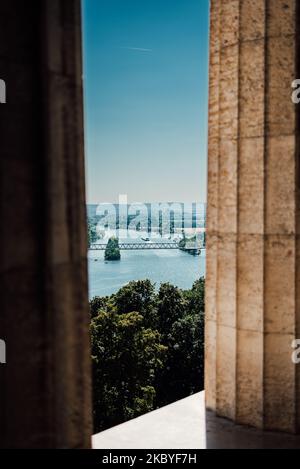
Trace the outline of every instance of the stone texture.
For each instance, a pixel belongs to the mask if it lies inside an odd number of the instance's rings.
[[[265,283],[264,287],[265,291],[265,312],[264,319],[266,332],[270,332],[282,334],[291,334],[295,333],[296,314],[295,313],[295,240],[292,236],[287,237],[280,235],[267,236],[265,243]]]
[[[13,0],[0,2],[0,75],[7,83],[7,104],[0,107],[0,134],[1,148],[0,171],[0,258],[0,336],[7,342],[7,366],[0,366],[0,446],[6,448],[89,448],[92,430],[91,413],[90,359],[88,326],[89,322],[87,288],[85,191],[84,184],[81,39],[81,6],[79,0],[53,0],[22,2]]]
[[[229,418],[234,420],[236,416],[236,356],[237,352],[236,345],[236,329],[233,327],[221,325],[217,324],[217,346],[216,350],[217,356],[216,365],[216,408],[218,416]],[[206,372],[210,372],[207,369]]]
[[[260,359],[263,354],[263,335],[261,332],[239,329],[237,335],[237,361],[236,384],[237,388],[236,393],[236,422],[240,424],[250,425],[259,428],[263,428],[263,361]]]
[[[241,138],[239,145],[239,154],[238,193],[239,203],[238,207],[239,227],[239,235],[264,235],[264,223],[265,209],[264,190],[265,179],[264,170],[264,150],[265,146],[263,137],[257,138]]]
[[[228,47],[234,45],[238,42],[239,36],[239,0],[220,0],[221,5],[220,9],[221,17],[221,28],[222,32],[220,40],[221,46],[223,48]]]
[[[238,135],[238,83],[239,49],[237,44],[232,46],[221,49],[220,54],[219,102],[219,137],[221,140],[230,140],[237,139]]]
[[[266,124],[268,134],[274,136],[278,137],[282,135],[294,135],[296,122],[295,107],[291,98],[291,85],[294,79],[298,77],[296,70],[296,34],[289,36],[284,35],[268,38],[266,46],[267,48],[267,78],[266,111]]]
[[[295,194],[296,162],[295,158],[296,150],[296,140],[294,135],[287,136],[271,137],[268,140],[266,160],[266,189],[265,193],[266,203],[266,211],[265,230],[266,234],[280,234],[284,235],[295,234],[296,227],[295,222],[296,203]]]
[[[264,238],[260,235],[248,234],[246,235],[239,235],[239,239],[237,253],[238,262],[237,271],[237,291],[238,305],[237,326],[239,330],[250,331],[262,333],[264,326]],[[254,263],[249,260],[255,259]],[[248,267],[251,262],[251,268]]]
[[[268,0],[268,10],[267,14],[268,22],[268,35],[274,37],[278,36],[281,37],[284,35],[295,35],[295,25],[297,21],[297,0]]]
[[[216,351],[217,331],[217,325],[216,321],[207,320],[205,330],[205,364],[207,372],[205,374],[205,387],[207,395],[206,404],[209,409],[216,409],[216,363],[217,355]]]
[[[207,200],[210,207],[209,213],[207,213],[207,226],[211,234],[207,241],[209,245],[206,269],[206,278],[210,279],[206,286],[206,300],[208,303],[206,308],[205,349],[205,366],[210,372],[205,372],[205,387],[208,391],[207,406],[213,409],[216,407],[216,333],[217,265],[218,239],[216,235],[218,227],[218,215],[219,195],[218,186],[219,182],[218,178],[219,164],[219,89],[220,67],[220,38],[218,33],[220,26],[220,9],[221,5],[218,0],[211,0],[210,31],[211,29],[210,60],[209,103],[209,135],[208,144],[210,157],[208,161],[208,176],[210,183],[208,187]]]
[[[222,282],[218,282],[217,287],[217,299],[216,306],[217,320],[219,324],[230,327],[235,328],[236,324],[236,291],[237,287],[236,270],[236,256],[237,252],[236,235],[227,235],[223,236],[220,236],[218,242],[218,267],[217,274],[222,278]]]
[[[264,348],[264,428],[268,430],[277,430],[294,433],[297,431],[297,424],[295,382],[295,378],[296,368],[291,359],[291,344],[295,334],[271,333],[265,335]]]
[[[245,138],[261,137],[264,135],[265,103],[265,50],[264,39],[255,41],[241,43],[239,51],[239,114],[239,138]]]
[[[220,27],[211,28],[211,36],[210,111],[209,152],[208,200],[206,301],[208,327],[206,331],[207,350],[206,359],[207,406],[218,414],[243,424],[265,429],[296,432],[300,429],[300,370],[291,361],[291,341],[300,336],[299,230],[300,226],[299,138],[299,109],[291,102],[291,82],[300,76],[299,41],[300,7],[296,0],[242,0],[225,2],[221,0],[211,2],[211,16]],[[216,90],[216,76],[219,84]],[[212,350],[215,342],[216,353]]]
[[[252,41],[264,38],[266,32],[265,29],[265,23],[266,9],[265,0],[242,0],[240,3],[240,38],[241,42]]]
[[[238,214],[237,200],[238,186],[237,177],[238,163],[237,165],[238,149],[238,144],[237,140],[229,140],[221,140],[219,146],[220,155],[219,164],[219,181],[218,188],[219,192],[218,209],[218,228],[220,233],[229,235],[237,233],[237,212]]]

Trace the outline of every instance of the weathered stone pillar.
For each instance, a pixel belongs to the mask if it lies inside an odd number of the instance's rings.
[[[300,337],[300,252],[299,235],[300,223],[299,200],[299,108],[292,103],[292,80],[300,78],[299,61],[299,45],[300,5],[298,0],[211,0],[210,95],[207,250],[206,343],[206,388],[207,406],[218,414],[242,424],[252,425],[259,428],[296,432],[300,429],[300,367],[292,364],[292,340]]]
[[[0,5],[0,78],[6,81],[7,104],[0,106],[0,336],[7,343],[7,365],[0,365],[0,446],[19,448],[85,448],[90,446],[91,427],[90,384],[90,361],[88,327],[89,321],[87,295],[85,186],[84,179],[81,41],[81,19],[80,0],[32,0],[28,2],[13,0],[1,0]]]

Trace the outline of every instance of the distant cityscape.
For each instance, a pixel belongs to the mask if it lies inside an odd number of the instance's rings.
[[[94,235],[99,239],[104,239],[112,235],[123,238],[135,238],[143,236],[147,236],[151,239],[163,238],[170,239],[178,238],[178,240],[185,236],[192,237],[190,236],[204,237],[206,221],[206,204],[200,203],[193,203],[170,202],[168,203],[150,203],[114,204],[104,203],[87,205],[87,213],[89,225],[94,231]]]

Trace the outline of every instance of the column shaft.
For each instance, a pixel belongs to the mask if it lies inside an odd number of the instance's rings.
[[[0,446],[18,448],[89,448],[92,430],[91,419],[90,358],[88,329],[89,321],[87,290],[85,189],[84,184],[81,37],[81,6],[79,0],[49,0],[24,2],[2,0],[0,7],[0,75],[7,83],[7,104],[0,106],[0,141],[1,148],[0,171],[0,247],[1,251],[0,282],[0,338],[5,340],[7,345],[7,365],[0,367]]]
[[[299,332],[297,251],[298,247],[298,149],[299,127],[298,110],[291,100],[292,82],[297,77],[299,48],[298,30],[299,6],[295,0],[216,0],[211,2],[211,20],[215,22],[211,29],[209,164],[208,188],[206,328],[206,382],[207,406],[221,415],[237,422],[262,428],[295,432],[299,424],[297,420],[299,372],[291,360],[291,343]]]

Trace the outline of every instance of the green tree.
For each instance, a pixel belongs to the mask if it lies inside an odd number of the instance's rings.
[[[205,281],[204,277],[194,282],[191,290],[187,290],[183,292],[185,298],[188,303],[187,307],[188,311],[194,315],[196,315],[200,313],[204,313],[205,307]]]
[[[109,300],[110,300],[109,297],[94,297],[90,302],[90,311],[91,319],[93,319],[98,316],[98,315],[101,311],[106,311],[108,306]]]
[[[105,250],[105,260],[109,261],[113,261],[120,260],[121,258],[119,246],[119,242],[117,238],[112,237],[112,238],[109,239]]]
[[[166,340],[171,331],[172,326],[174,322],[181,318],[185,314],[186,306],[186,302],[182,292],[179,288],[168,283],[163,283],[160,287],[157,299],[158,311],[159,325],[158,329],[162,335],[163,339]]]
[[[149,280],[140,280],[138,281],[132,281],[118,291],[114,296],[114,301],[116,308],[119,313],[128,313],[132,311],[138,311],[143,317],[145,326],[153,329],[157,329],[158,324],[157,301],[155,290],[155,285]]]
[[[159,407],[180,399],[199,391],[203,389],[204,379],[204,279],[200,279],[199,281],[195,282],[191,290],[183,291],[171,285],[167,284],[162,285],[159,292],[159,303],[158,312],[160,319],[159,331],[162,336],[164,345],[168,347],[167,358],[164,367],[157,373],[155,386],[157,391],[156,404]]]
[[[93,392],[95,431],[99,431],[138,416],[154,409],[155,389],[153,385],[157,370],[162,367],[166,349],[161,343],[159,332],[143,327],[143,318],[139,313],[133,312],[119,315],[113,307],[110,311],[100,311],[97,317],[92,320],[91,328],[93,375]]]
[[[203,315],[186,315],[173,323],[172,327],[167,339],[164,343],[168,346],[167,358],[163,369],[158,371],[155,385],[157,392],[156,405],[160,407],[188,396],[197,392],[203,389],[204,381],[204,346],[203,323]]]
[[[203,389],[204,373],[204,314],[205,282],[203,278],[194,283],[192,289],[184,291],[168,283],[162,284],[157,294],[153,284],[148,280],[131,282],[109,298],[96,297],[90,303],[92,321],[91,325],[93,372],[95,431],[99,431],[190,395]]]

